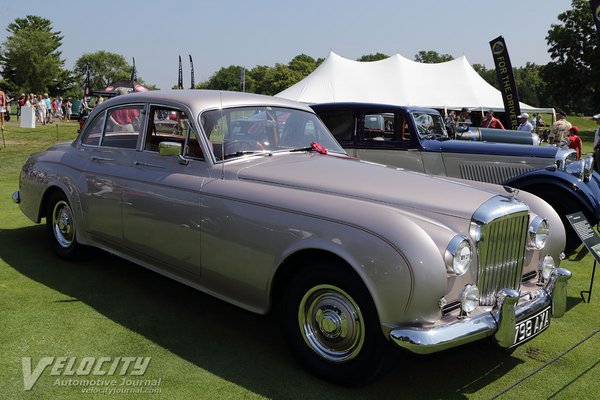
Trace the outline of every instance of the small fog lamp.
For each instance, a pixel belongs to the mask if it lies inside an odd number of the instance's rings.
[[[547,255],[540,261],[539,270],[540,274],[544,281],[545,281],[550,278],[552,272],[555,268],[555,262],[552,256]]]
[[[461,294],[461,307],[463,312],[468,313],[474,311],[479,304],[480,296],[479,288],[475,285],[467,284]]]

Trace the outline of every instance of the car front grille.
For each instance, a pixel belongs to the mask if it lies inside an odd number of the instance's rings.
[[[523,174],[529,171],[533,170],[533,168],[526,166],[508,166],[497,164],[492,165],[478,164],[474,164],[460,163],[460,170],[461,178],[471,180],[500,184],[512,178]]]
[[[519,201],[508,197],[498,196],[489,201],[476,212],[473,218],[473,223],[478,232],[476,241],[479,261],[479,266],[477,284],[480,291],[480,304],[489,306],[495,304],[497,292],[503,288],[514,289],[519,289],[522,276],[529,219],[528,207]]]

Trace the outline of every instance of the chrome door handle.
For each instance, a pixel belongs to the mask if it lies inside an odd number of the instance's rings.
[[[114,161],[114,159],[110,158],[106,158],[102,157],[92,156],[91,159],[91,161],[97,162],[110,161]]]

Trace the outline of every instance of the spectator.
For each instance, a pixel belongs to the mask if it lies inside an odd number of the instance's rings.
[[[4,131],[4,116],[7,111],[8,104],[7,99],[7,95],[1,89],[0,92],[0,129]]]
[[[64,105],[65,105],[65,111],[66,119],[67,121],[71,121],[72,109],[72,103],[70,98],[67,98],[67,99]]]
[[[577,126],[572,126],[569,130],[569,137],[568,135],[569,143],[569,148],[576,150],[577,154],[577,157],[578,161],[581,157],[582,153],[582,142],[579,136],[578,137],[579,129]]]
[[[494,117],[494,114],[492,110],[488,110],[485,114],[484,120],[482,122],[482,127],[485,128],[500,129],[504,130],[505,129],[503,125],[500,120]]]
[[[594,160],[594,166],[596,170],[596,171],[600,171],[600,127],[599,127],[596,132],[594,136],[593,150]],[[593,116],[594,121],[595,119],[596,124],[600,125],[600,114],[597,114]]]
[[[472,123],[470,115],[471,113],[469,109],[465,107],[463,107],[460,112],[456,119],[456,125],[458,126],[467,127],[471,125]]]
[[[527,113],[523,113],[517,117],[519,122],[519,125],[517,129],[519,131],[533,132],[534,131],[534,127],[533,126],[529,121],[529,116]]]
[[[36,100],[35,101],[36,112],[37,114],[38,120],[42,125],[46,125],[47,121],[47,111],[48,111],[45,100],[42,97],[42,95],[38,95]]]
[[[570,122],[566,120],[566,114],[562,111],[557,111],[557,119],[552,126],[550,130],[548,138],[548,142],[555,145],[560,146],[567,137],[570,129],[572,126]]]
[[[21,113],[21,108],[24,107],[27,100],[25,94],[22,94],[19,98],[17,104],[17,120],[19,120]]]
[[[46,122],[48,123],[52,123],[52,115],[51,100],[49,97],[48,93],[44,93],[44,97],[43,100],[46,106]]]

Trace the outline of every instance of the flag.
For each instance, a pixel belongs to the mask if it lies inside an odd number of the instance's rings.
[[[496,70],[497,79],[502,95],[507,125],[508,129],[516,130],[519,126],[517,116],[521,114],[520,109],[519,98],[511,64],[506,44],[502,36],[500,36],[489,42],[493,56]]]
[[[191,85],[190,89],[195,89],[194,71],[194,69],[192,57],[190,54],[189,56],[191,71]]]
[[[179,66],[178,81],[177,88],[179,89],[183,89],[183,76],[182,65],[181,56],[179,56]]]
[[[90,97],[92,93],[92,91],[90,79],[90,75],[89,66],[87,66],[86,71],[86,77],[84,83],[83,93],[84,97]]]
[[[132,88],[135,92],[135,83],[137,80],[137,75],[135,63],[135,58],[133,58],[133,63],[131,75],[131,82]]]

